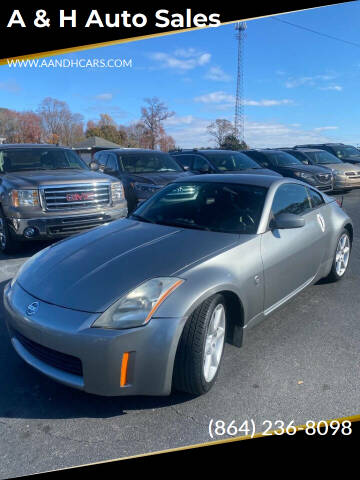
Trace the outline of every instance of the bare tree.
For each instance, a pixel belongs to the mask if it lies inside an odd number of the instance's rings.
[[[213,122],[207,126],[207,131],[209,135],[213,137],[216,142],[218,148],[224,143],[226,137],[230,135],[234,135],[234,126],[229,120],[225,119],[217,119]]]
[[[38,109],[38,113],[41,117],[44,131],[47,141],[54,142],[59,141],[66,145],[70,145],[82,135],[83,123],[83,119],[82,115],[72,113],[69,108],[66,102],[61,101],[47,96],[41,103]]]
[[[147,105],[141,108],[141,112],[142,116],[141,119],[147,130],[150,141],[150,148],[154,149],[158,143],[160,139],[163,126],[163,122],[170,117],[174,115],[174,112],[169,111],[167,106],[156,97],[151,98],[146,98],[145,101]]]

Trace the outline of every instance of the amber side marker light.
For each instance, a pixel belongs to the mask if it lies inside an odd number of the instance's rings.
[[[123,387],[126,385],[127,379],[127,373],[129,358],[130,355],[129,352],[125,352],[122,357],[121,369],[120,382],[120,386]]]

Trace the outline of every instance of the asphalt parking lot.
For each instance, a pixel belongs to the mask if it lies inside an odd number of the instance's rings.
[[[354,220],[355,236],[349,270],[345,278],[337,284],[322,283],[309,287],[288,305],[251,331],[246,345],[240,350],[227,344],[221,372],[215,387],[207,395],[197,398],[176,394],[167,398],[139,397],[108,398],[93,396],[62,386],[43,376],[24,363],[13,351],[3,321],[4,311],[1,304],[0,312],[0,479],[149,452],[209,441],[208,424],[211,419],[221,419],[229,423],[234,419],[239,426],[244,420],[253,419],[261,432],[264,420],[280,420],[302,424],[309,420],[319,420],[359,414],[360,382],[360,335],[359,322],[360,300],[360,189],[344,195],[344,208]],[[23,262],[41,247],[27,246],[21,254],[10,258],[0,257],[0,282],[1,290]]]

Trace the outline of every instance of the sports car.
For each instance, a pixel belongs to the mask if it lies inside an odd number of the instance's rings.
[[[8,329],[13,347],[23,360],[44,374],[66,385],[98,395],[168,395],[175,389],[198,395],[205,393],[212,387],[219,373],[225,341],[240,347],[246,339],[248,331],[308,286],[325,277],[330,281],[341,280],[347,271],[353,237],[353,222],[334,199],[298,180],[267,175],[205,175],[180,179],[168,185],[144,203],[128,218],[115,221],[47,247],[25,262],[15,277],[5,286],[4,295]]]

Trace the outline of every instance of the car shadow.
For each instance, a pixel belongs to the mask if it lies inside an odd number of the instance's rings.
[[[187,394],[176,392],[167,397],[108,397],[93,395],[67,387],[48,378],[28,365],[15,353],[9,338],[5,322],[5,309],[1,300],[0,311],[0,417],[8,418],[37,419],[97,418],[107,418],[124,415],[129,410],[139,410],[158,409],[190,401],[195,397]],[[0,293],[2,297],[4,287],[8,280],[0,282]]]

